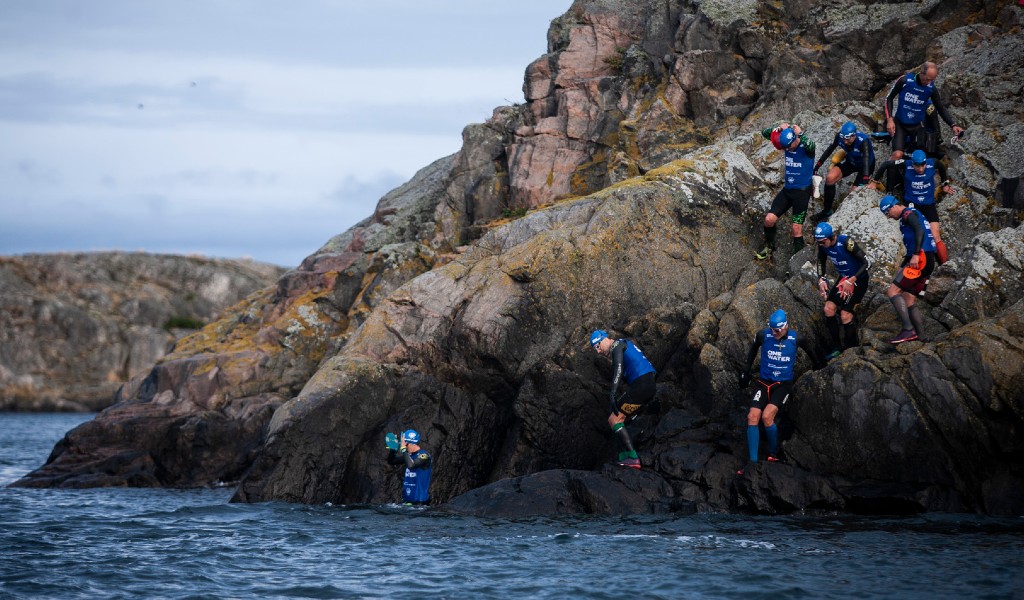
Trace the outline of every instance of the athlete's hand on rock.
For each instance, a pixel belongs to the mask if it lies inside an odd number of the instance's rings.
[[[826,299],[828,292],[828,281],[824,279],[819,279],[819,294],[822,299]]]

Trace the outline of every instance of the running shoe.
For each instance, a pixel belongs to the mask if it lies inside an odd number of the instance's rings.
[[[889,340],[889,343],[894,344],[898,344],[911,341],[919,339],[916,333],[914,330],[902,330],[896,338]]]
[[[826,362],[827,362],[839,357],[841,353],[839,350],[835,350],[827,354],[825,358]]]
[[[636,469],[641,469],[641,464],[639,458],[627,458],[617,462],[617,465]]]
[[[772,254],[772,249],[770,246],[766,245],[759,251],[755,253],[755,258],[758,260],[764,260],[770,258]]]
[[[766,460],[770,463],[781,463],[782,461],[777,455],[773,454],[769,454]]]
[[[828,219],[833,213],[831,210],[827,211],[823,210],[816,213],[810,217],[810,221],[817,223]]]

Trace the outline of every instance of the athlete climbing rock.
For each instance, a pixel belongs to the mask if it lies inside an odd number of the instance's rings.
[[[612,339],[606,331],[596,330],[590,336],[590,344],[600,355],[610,355],[613,362],[613,370],[611,388],[609,394],[609,411],[608,423],[619,442],[621,449],[618,455],[617,465],[641,469],[641,464],[625,426],[625,421],[654,398],[656,390],[656,373],[654,368],[637,346],[627,339]],[[624,380],[628,389],[622,394],[618,396],[618,387]]]
[[[850,236],[837,232],[828,221],[817,225],[814,232],[814,237],[818,247],[818,259],[819,293],[825,302],[823,308],[826,325],[831,338],[831,350],[825,360],[830,360],[838,356],[843,348],[858,347],[857,323],[854,309],[862,300],[869,285],[869,272],[870,264],[861,247]],[[830,285],[826,273],[828,261],[832,263],[839,275],[834,285]],[[840,326],[844,334],[841,339]]]

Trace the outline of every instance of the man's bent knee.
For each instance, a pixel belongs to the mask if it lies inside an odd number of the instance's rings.
[[[750,426],[755,426],[759,423],[762,413],[762,411],[753,407],[748,413],[747,424]]]

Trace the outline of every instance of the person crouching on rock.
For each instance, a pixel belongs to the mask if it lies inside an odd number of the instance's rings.
[[[856,125],[851,121],[846,121],[836,135],[833,141],[825,150],[822,156],[814,165],[814,172],[818,171],[824,162],[830,157],[832,165],[826,174],[823,210],[812,216],[811,220],[815,222],[827,220],[833,213],[833,205],[836,194],[836,184],[844,178],[852,174],[856,174],[852,188],[868,185],[875,163],[875,159],[872,142],[867,134],[857,131]]]
[[[432,459],[430,454],[419,445],[421,435],[416,431],[411,429],[403,432],[399,448],[389,448],[387,460],[388,464],[397,465],[405,465],[402,498],[404,503],[414,505],[425,505],[430,503],[429,489],[432,472]]]
[[[786,313],[780,308],[771,314],[767,328],[758,331],[748,353],[746,365],[739,377],[740,388],[746,388],[751,381],[750,370],[759,348],[761,356],[759,376],[755,378],[756,391],[751,400],[747,420],[747,436],[749,455],[748,467],[758,461],[759,440],[759,423],[763,423],[769,445],[767,462],[780,462],[778,451],[778,429],[774,418],[788,399],[791,391],[798,348],[803,348],[817,365],[814,352],[806,340],[798,336],[796,331],[789,328]],[[742,475],[747,466],[737,471],[737,475]]]
[[[899,334],[888,342],[898,344],[923,338],[924,334],[923,320],[916,304],[916,296],[923,296],[931,273],[936,264],[936,244],[927,218],[918,209],[905,207],[893,195],[886,195],[880,201],[879,208],[881,212],[891,219],[899,221],[906,254],[887,292],[889,298],[902,324],[902,328]]]
[[[608,423],[619,442],[622,449],[618,455],[617,465],[640,469],[641,464],[625,426],[625,421],[636,413],[656,395],[656,373],[654,368],[639,348],[630,341],[625,339],[612,340],[604,330],[597,330],[590,335],[590,345],[601,355],[611,355],[613,363],[612,385],[609,394],[609,404],[610,412]],[[624,379],[628,387],[622,395],[617,397],[618,387]]]
[[[869,261],[860,246],[856,244],[853,238],[834,230],[830,223],[822,222],[817,225],[814,231],[814,237],[818,247],[818,258],[819,292],[824,302],[823,311],[827,328],[831,339],[831,351],[826,357],[827,362],[839,356],[843,347],[848,348],[859,346],[854,308],[864,298],[869,282]],[[830,286],[826,273],[827,262],[832,263],[839,274],[835,285]],[[840,322],[844,333],[842,343],[840,337]]]

